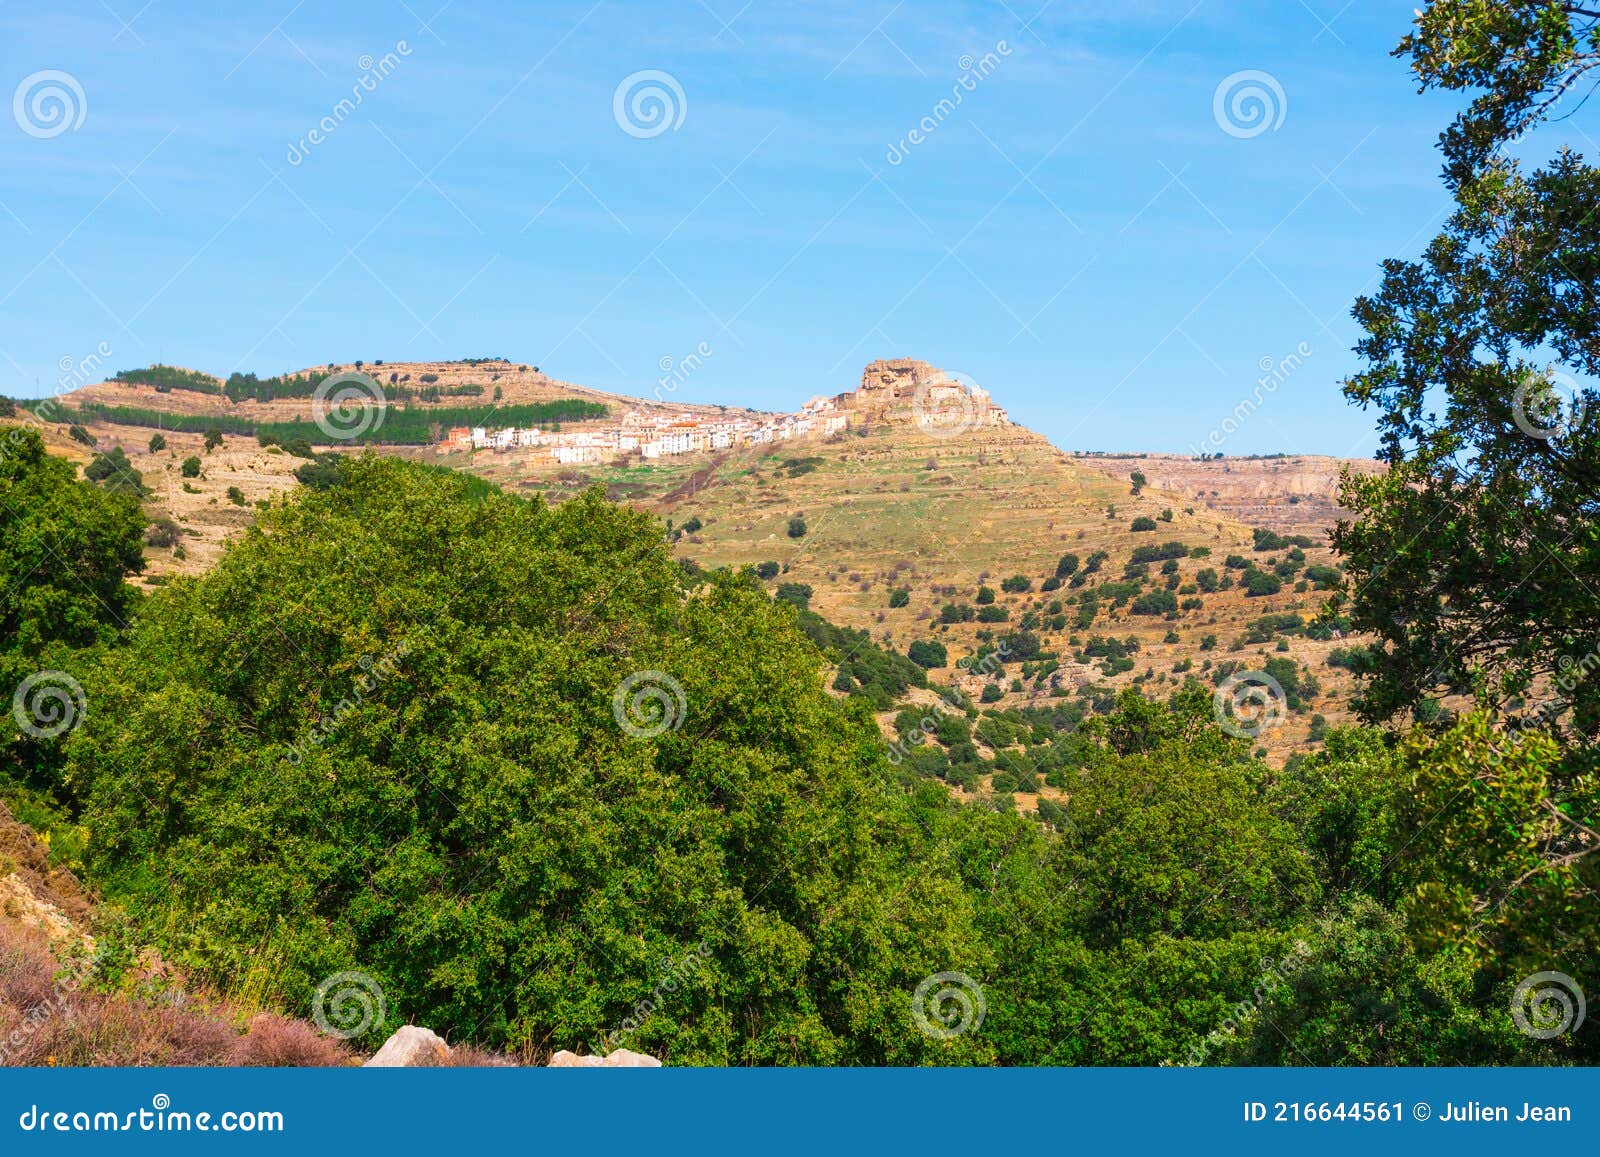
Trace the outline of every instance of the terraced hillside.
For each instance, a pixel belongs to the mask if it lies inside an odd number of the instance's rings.
[[[1298,458],[1199,463],[1169,457],[1071,457],[1023,427],[1006,424],[930,433],[914,422],[868,420],[843,433],[703,454],[563,467],[530,450],[441,452],[439,444],[379,448],[467,470],[522,493],[539,492],[557,503],[591,485],[663,516],[681,558],[706,567],[757,566],[773,593],[925,666],[933,686],[909,692],[924,707],[952,686],[996,716],[1103,708],[1127,686],[1163,696],[1191,676],[1215,686],[1236,673],[1265,673],[1282,685],[1289,717],[1261,734],[1260,743],[1278,760],[1315,742],[1325,724],[1344,720],[1349,678],[1340,623],[1317,621],[1338,570],[1325,545],[1338,462]],[[67,437],[64,421],[46,425],[51,442],[83,461],[118,446],[144,478],[153,524],[146,583],[199,570],[318,454],[352,445],[302,445],[228,433],[208,447],[200,430],[229,418],[278,431],[284,422],[315,436],[305,384],[312,375],[354,369],[353,365],[308,370],[266,386],[167,370],[85,388],[65,398],[65,412],[96,445]],[[469,363],[372,363],[364,368],[396,393],[392,405],[425,413],[470,401],[492,415],[499,407],[579,399],[660,412],[725,413],[668,398],[631,399],[560,383],[530,366],[483,360]],[[845,668],[837,690],[861,690],[846,643],[832,647]],[[908,722],[879,701],[888,731]],[[129,421],[154,412],[151,426]]]
[[[1308,746],[1317,714],[1330,723],[1346,719],[1347,670],[1328,661],[1350,645],[1336,624],[1314,626],[1337,570],[1322,530],[1291,543],[1164,489],[1134,486],[1061,453],[1041,437],[1015,425],[935,438],[911,426],[881,426],[866,433],[672,463],[558,470],[531,469],[512,455],[460,455],[457,464],[509,487],[539,490],[556,499],[602,483],[613,497],[646,505],[671,522],[679,555],[704,566],[764,566],[775,594],[806,604],[832,622],[868,631],[875,642],[905,655],[916,643],[940,643],[946,662],[929,673],[998,711],[1074,700],[1102,705],[1127,685],[1164,695],[1191,675],[1213,682],[1237,671],[1264,671],[1288,685],[1294,713],[1261,740],[1278,758]],[[1013,658],[999,675],[956,667],[961,660],[981,660],[1003,640]]]

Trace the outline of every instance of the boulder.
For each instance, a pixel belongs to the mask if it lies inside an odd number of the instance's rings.
[[[383,1045],[371,1059],[365,1062],[364,1067],[430,1067],[441,1065],[451,1053],[448,1044],[434,1032],[422,1026],[406,1025],[397,1030]]]
[[[579,1055],[567,1050],[561,1050],[554,1054],[546,1067],[661,1067],[661,1061],[647,1054],[638,1053],[624,1048],[615,1051],[603,1057],[598,1055]]]

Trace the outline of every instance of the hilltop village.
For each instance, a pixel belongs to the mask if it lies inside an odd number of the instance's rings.
[[[1009,424],[1005,409],[994,406],[986,390],[957,381],[923,361],[904,358],[875,361],[866,367],[858,390],[810,399],[797,413],[728,417],[632,407],[616,422],[584,423],[580,428],[543,430],[531,427],[456,427],[449,430],[438,452],[486,451],[495,452],[529,451],[534,458],[565,465],[594,464],[632,456],[646,460],[833,435],[874,423],[932,422],[953,429]]]

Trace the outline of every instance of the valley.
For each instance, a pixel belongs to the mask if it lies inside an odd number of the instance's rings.
[[[932,687],[952,687],[994,715],[1070,700],[1103,711],[1126,687],[1164,697],[1191,676],[1216,685],[1237,673],[1271,672],[1291,706],[1257,741],[1274,762],[1314,748],[1328,726],[1348,721],[1349,672],[1328,661],[1351,644],[1337,619],[1317,622],[1339,573],[1324,536],[1335,517],[1339,470],[1371,471],[1377,463],[1296,456],[1196,461],[1175,456],[1065,453],[925,363],[909,359],[872,363],[855,389],[820,395],[795,418],[592,390],[549,378],[534,366],[482,361],[331,365],[281,379],[314,382],[321,375],[366,373],[393,398],[384,404],[423,415],[476,401],[483,429],[494,431],[512,407],[590,403],[605,412],[539,430],[541,445],[472,448],[452,441],[440,421],[424,445],[379,445],[381,451],[470,472],[519,494],[541,494],[556,505],[592,487],[663,518],[678,558],[701,567],[759,567],[770,591],[903,657],[920,641]],[[152,537],[144,586],[203,572],[263,505],[290,491],[315,455],[354,451],[308,422],[308,394],[279,397],[252,381],[212,392],[122,380],[91,385],[61,400],[95,440],[93,451],[52,423],[44,427],[52,447],[86,463],[94,453],[120,446],[142,477],[154,523],[177,531]],[[696,452],[617,452],[618,419],[627,428],[696,430]],[[209,450],[204,428],[254,423],[260,437],[226,434]],[[740,444],[712,443],[712,430],[749,431]],[[892,735],[897,705],[879,703],[881,725]],[[559,448],[610,444],[612,452],[572,455]],[[913,688],[905,702],[926,705],[940,692]],[[998,649],[1012,661],[972,669]],[[282,436],[283,430],[305,430],[309,448]]]

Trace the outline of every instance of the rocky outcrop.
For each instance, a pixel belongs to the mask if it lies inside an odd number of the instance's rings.
[[[900,423],[958,424],[966,428],[1000,425],[1007,421],[1004,411],[993,406],[989,393],[968,380],[913,358],[877,359],[865,367],[858,390],[836,396],[835,407],[855,413],[861,420]]]
[[[451,1051],[444,1039],[425,1027],[406,1025],[397,1030],[383,1045],[373,1057],[364,1063],[364,1067],[437,1067],[447,1062]]]
[[[567,1050],[558,1051],[550,1060],[547,1067],[661,1067],[661,1061],[652,1056],[635,1052],[624,1048],[603,1056],[595,1055],[579,1055]]]
[[[509,1065],[510,1060],[467,1047],[453,1049],[441,1036],[422,1026],[406,1025],[396,1031],[362,1067],[464,1067]],[[606,1055],[580,1055],[568,1050],[558,1051],[550,1060],[547,1067],[662,1067],[658,1058],[623,1048]]]

